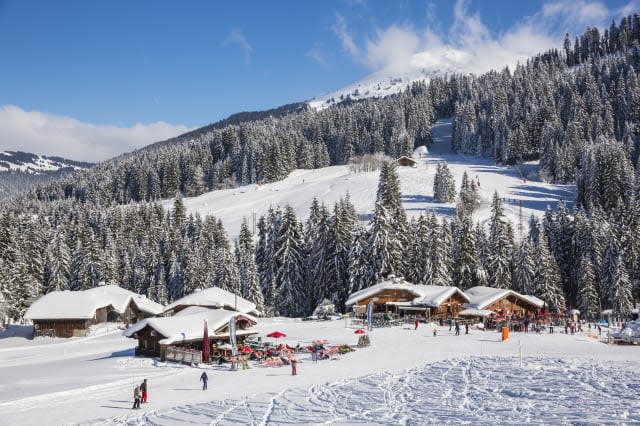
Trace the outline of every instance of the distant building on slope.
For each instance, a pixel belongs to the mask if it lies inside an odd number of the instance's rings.
[[[105,285],[82,291],[55,291],[44,295],[38,299],[30,306],[25,315],[25,319],[33,321],[34,336],[69,337],[83,336],[87,335],[90,326],[97,323],[112,322],[134,323],[147,317],[159,314],[164,310],[163,306],[148,299],[144,296],[134,293],[114,285]]]
[[[545,302],[534,296],[521,294],[509,289],[500,289],[482,286],[477,286],[464,291],[471,301],[464,306],[466,309],[459,313],[462,316],[475,317],[484,317],[495,314],[502,317],[522,317],[533,314],[543,308]]]
[[[417,161],[413,159],[406,156],[402,156],[396,160],[396,162],[399,166],[406,167],[417,167]]]

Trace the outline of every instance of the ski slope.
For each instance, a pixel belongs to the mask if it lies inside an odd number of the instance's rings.
[[[490,159],[455,154],[451,152],[451,118],[436,122],[432,130],[434,141],[427,154],[418,159],[418,168],[399,167],[403,204],[409,217],[415,217],[428,211],[433,211],[440,216],[454,216],[456,203],[433,203],[433,180],[438,162],[446,161],[455,179],[458,191],[465,170],[470,178],[480,182],[479,193],[482,201],[481,206],[474,214],[474,220],[484,222],[490,217],[490,205],[495,190],[505,199],[505,214],[514,224],[517,238],[520,218],[524,221],[524,233],[530,214],[542,215],[548,206],[554,208],[561,199],[571,207],[576,189],[573,185],[555,185],[542,182],[537,173],[538,164],[527,164],[518,168],[498,165]],[[296,211],[299,218],[307,218],[312,200],[316,197],[330,207],[348,193],[361,218],[370,217],[373,212],[378,182],[378,172],[353,173],[347,165],[311,170],[295,170],[283,181],[262,185],[249,185],[231,189],[214,191],[195,197],[184,198],[184,203],[189,213],[214,216],[222,220],[229,235],[233,239],[238,235],[242,221],[246,219],[251,228],[255,219],[267,213],[269,207],[291,205]],[[174,200],[164,200],[163,205],[168,209],[172,207]]]
[[[132,357],[135,340],[124,338],[114,324],[108,324],[87,337],[64,339],[39,338],[31,341],[20,334],[0,333],[0,426],[77,424],[86,425],[282,424],[353,423],[382,424],[451,423],[490,424],[557,423],[600,424],[604,423],[629,424],[640,422],[640,379],[636,374],[640,365],[637,346],[609,345],[583,334],[532,334],[512,333],[510,341],[502,342],[498,332],[471,329],[469,335],[456,336],[444,325],[433,337],[430,326],[422,325],[415,331],[412,325],[373,329],[370,347],[313,364],[309,355],[299,355],[298,376],[291,376],[289,367],[260,367],[256,365],[245,371],[230,371],[228,366],[206,366],[210,388],[204,393],[199,382],[201,368]],[[287,333],[280,343],[307,345],[316,338],[328,339],[331,344],[356,344],[358,335],[341,320],[313,322],[296,319],[273,318],[261,320],[256,329],[262,337],[275,330]],[[136,411],[131,409],[133,388],[145,378],[149,384],[149,402]],[[523,365],[519,361],[520,344],[523,352]]]

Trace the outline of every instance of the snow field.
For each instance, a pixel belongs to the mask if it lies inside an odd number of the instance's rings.
[[[410,219],[431,210],[438,215],[452,217],[455,213],[455,203],[433,203],[433,182],[437,162],[446,161],[456,182],[458,192],[465,170],[471,179],[480,181],[479,194],[481,198],[481,206],[474,214],[474,220],[484,222],[490,217],[490,206],[495,190],[505,199],[504,205],[505,215],[513,224],[517,238],[521,207],[525,233],[530,214],[541,216],[549,205],[553,209],[561,199],[571,206],[576,188],[572,185],[555,185],[542,182],[537,175],[537,163],[518,168],[496,165],[493,160],[451,153],[450,147],[452,119],[444,119],[437,122],[432,129],[434,143],[429,149],[429,153],[418,160],[418,168],[398,167],[404,205]],[[222,220],[231,239],[237,238],[243,218],[252,227],[254,215],[256,219],[267,213],[269,207],[291,205],[299,218],[307,219],[312,199],[316,197],[330,208],[341,198],[349,194],[357,212],[364,218],[372,216],[376,196],[379,172],[352,173],[347,165],[311,170],[294,170],[285,180],[263,185],[249,185],[231,189],[215,191],[183,199],[188,213],[213,216]],[[161,203],[168,209],[172,208],[173,200],[166,200]],[[522,176],[522,170],[526,170],[527,176]]]
[[[440,327],[437,338],[432,336],[430,327],[408,325],[373,330],[372,345],[341,356],[337,360],[312,363],[309,355],[300,355],[299,376],[291,376],[290,367],[270,368],[254,366],[248,371],[229,371],[228,366],[206,366],[210,389],[204,393],[198,380],[202,368],[131,357],[137,341],[125,338],[116,332],[83,338],[26,340],[22,337],[0,338],[0,425],[42,425],[42,419],[47,419],[47,424],[139,424],[178,425],[190,422],[197,424],[267,424],[332,422],[338,424],[366,423],[370,424],[467,423],[521,424],[529,417],[532,423],[572,423],[601,424],[614,415],[629,423],[638,422],[639,380],[634,373],[640,366],[637,346],[606,345],[583,335],[513,333],[510,340],[502,343],[498,332],[471,330],[469,335],[454,336],[446,327]],[[277,329],[288,335],[280,343],[305,345],[318,338],[326,338],[333,344],[356,344],[358,335],[342,321],[307,322],[295,319],[274,318],[262,320],[255,328],[261,337]],[[149,380],[150,403],[135,411],[131,410],[133,388],[145,378]],[[519,344],[521,340],[525,359],[524,368],[518,366]]]

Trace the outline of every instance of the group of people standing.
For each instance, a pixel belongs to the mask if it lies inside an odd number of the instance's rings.
[[[133,409],[139,409],[141,403],[148,403],[147,380],[146,378],[142,383],[134,388],[134,402]]]

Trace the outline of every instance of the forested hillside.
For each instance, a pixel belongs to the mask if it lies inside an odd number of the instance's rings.
[[[13,320],[19,321],[31,299],[52,290],[93,287],[101,281],[113,281],[164,303],[196,288],[215,285],[234,290],[259,304],[265,303],[285,315],[304,315],[325,296],[342,306],[347,293],[367,286],[388,273],[403,275],[415,283],[456,284],[463,288],[483,284],[535,293],[555,309],[578,307],[591,315],[606,306],[625,316],[640,292],[639,199],[640,87],[640,20],[636,14],[610,27],[603,35],[591,29],[561,50],[547,52],[514,69],[477,76],[452,76],[414,84],[401,94],[340,105],[317,112],[308,110],[210,129],[108,161],[91,170],[38,188],[26,196],[3,205],[0,221],[0,272],[6,279],[0,284]],[[505,163],[539,159],[547,180],[577,183],[576,211],[571,213],[562,207],[547,214],[541,225],[532,220],[530,236],[514,242],[512,225],[504,219],[497,195],[488,231],[472,222],[473,199],[463,182],[457,216],[450,222],[427,216],[409,224],[401,204],[394,166],[383,166],[375,211],[367,228],[358,224],[349,199],[332,206],[312,205],[309,221],[301,223],[290,208],[275,209],[260,221],[256,247],[248,227],[244,227],[235,248],[228,240],[222,223],[211,217],[186,216],[179,194],[190,196],[226,186],[280,180],[296,168],[314,168],[347,163],[354,156],[381,151],[395,158],[430,140],[430,127],[437,117],[455,114],[453,144],[456,151],[494,158]],[[174,197],[179,195],[170,214],[154,203],[126,204]]]

